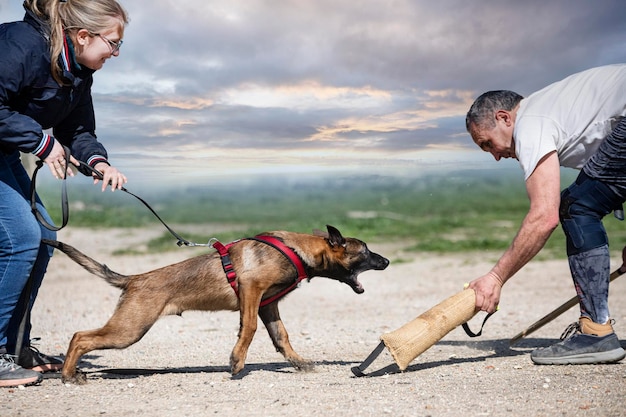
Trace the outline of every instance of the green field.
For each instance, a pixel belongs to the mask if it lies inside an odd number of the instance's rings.
[[[233,225],[233,231],[220,232],[219,240],[227,241],[269,230],[285,230],[309,232],[313,229],[324,229],[327,223],[339,228],[344,235],[357,237],[369,242],[399,240],[411,242],[409,250],[444,253],[465,251],[504,250],[514,236],[528,208],[528,200],[519,170],[449,171],[417,178],[375,175],[344,175],[340,177],[322,176],[315,178],[273,178],[251,179],[210,186],[197,186],[155,191],[131,190],[149,202],[166,223],[172,226],[186,224],[208,224]],[[133,197],[123,192],[104,193],[89,183],[67,181],[70,204],[70,227],[135,227],[139,226],[162,227],[151,213]],[[60,219],[60,182],[38,184],[39,191],[54,220]],[[559,227],[541,253],[541,258],[564,257],[564,237]],[[604,223],[616,248],[626,242],[626,226],[609,215]],[[163,237],[148,243],[152,251],[176,249],[175,240],[163,227]],[[186,239],[205,243],[211,236],[183,234]],[[563,185],[569,184],[576,173],[566,172],[563,176]]]

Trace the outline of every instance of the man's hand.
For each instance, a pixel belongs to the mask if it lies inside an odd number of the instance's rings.
[[[501,289],[504,283],[500,277],[499,278],[495,272],[491,271],[489,273],[469,283],[469,287],[475,291],[476,301],[476,307],[477,309],[491,313],[495,312],[499,304],[500,299]]]

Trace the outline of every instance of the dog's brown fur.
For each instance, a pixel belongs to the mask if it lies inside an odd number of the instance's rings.
[[[62,373],[63,382],[82,384],[86,382],[86,377],[76,369],[81,356],[96,349],[125,348],[140,340],[160,316],[178,314],[188,310],[214,311],[223,310],[240,311],[240,326],[238,339],[229,358],[233,376],[243,370],[248,349],[257,327],[257,313],[262,320],[276,349],[297,369],[310,370],[313,364],[299,356],[293,349],[279,314],[277,300],[259,309],[261,299],[278,293],[294,283],[295,271],[291,262],[273,247],[254,240],[242,240],[231,247],[229,253],[237,276],[239,291],[239,298],[228,283],[218,253],[214,252],[141,274],[127,276],[116,273],[63,242],[45,240],[44,242],[62,251],[88,271],[103,278],[112,285],[123,289],[115,313],[101,329],[76,332],[69,345]],[[385,269],[389,263],[387,259],[369,250],[364,242],[353,238],[344,238],[337,229],[327,225],[328,233],[318,232],[314,235],[282,231],[264,233],[278,238],[295,251],[303,261],[308,277],[321,276],[344,282],[358,294],[364,291],[357,279],[358,274],[365,271]]]

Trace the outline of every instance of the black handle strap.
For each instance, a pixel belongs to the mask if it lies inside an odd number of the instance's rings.
[[[64,172],[62,186],[62,196],[61,200],[62,208],[62,223],[59,227],[49,224],[40,212],[37,207],[36,180],[37,174],[38,172],[44,164],[43,160],[39,159],[36,163],[36,167],[33,173],[30,188],[30,196],[31,210],[39,222],[46,228],[53,231],[59,231],[67,225],[69,218],[69,207],[66,182],[67,174],[67,170],[70,163],[70,153],[69,148],[63,146],[65,153],[65,166],[66,168]]]
[[[382,340],[378,345],[363,362],[359,365],[351,368],[352,373],[357,377],[361,377],[366,376],[365,371],[374,361],[380,354],[384,350],[385,346],[384,342]]]
[[[485,324],[487,321],[495,312],[487,314],[482,323],[480,329],[477,334],[471,331],[467,322],[462,324],[462,327],[468,336],[472,338],[477,337],[481,335]]]

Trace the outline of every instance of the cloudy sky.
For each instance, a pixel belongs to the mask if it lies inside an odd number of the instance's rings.
[[[364,171],[392,168],[409,173],[433,164],[480,165],[492,159],[475,148],[464,128],[464,115],[476,95],[491,89],[512,89],[524,96],[554,81],[590,67],[626,61],[626,13],[623,0],[538,0],[478,1],[456,0],[122,0],[131,17],[120,56],[112,59],[95,76],[94,94],[99,138],[107,147],[112,163],[127,173],[131,181],[147,177],[186,182],[225,173],[241,175],[278,171],[298,172],[320,169],[357,169]],[[1,21],[21,20],[23,12],[20,0],[0,0]]]

